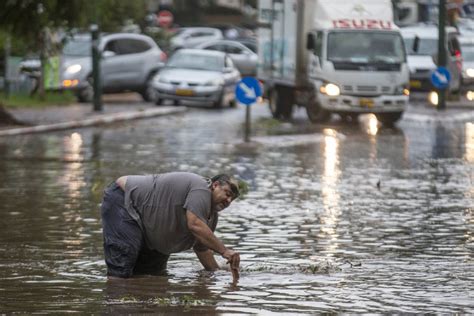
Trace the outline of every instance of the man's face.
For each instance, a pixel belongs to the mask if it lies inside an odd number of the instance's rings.
[[[222,185],[217,181],[216,181],[212,184],[211,188],[212,194],[212,206],[213,210],[218,212],[228,207],[232,201],[234,196],[230,187],[229,184],[222,184]]]

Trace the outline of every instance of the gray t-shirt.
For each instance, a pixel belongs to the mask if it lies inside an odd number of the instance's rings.
[[[174,172],[170,173],[138,176],[139,175],[127,176],[125,191],[125,206],[132,218],[136,220],[144,232],[147,246],[162,253],[167,254],[183,251],[192,247],[198,251],[205,251],[206,247],[196,242],[194,235],[187,229],[186,210],[191,211],[214,231],[216,227],[218,218],[217,212],[211,211],[211,192],[206,179],[196,174],[184,172]]]

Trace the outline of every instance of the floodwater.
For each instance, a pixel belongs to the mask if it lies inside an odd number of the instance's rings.
[[[244,112],[243,108],[212,111],[194,109],[185,114],[124,123],[104,128],[92,128],[0,139],[0,286],[0,313],[124,313],[279,314],[310,314],[319,312],[474,313],[474,123],[427,123],[405,120],[396,128],[378,128],[370,116],[359,124],[330,124],[313,128],[302,115],[296,124],[280,124],[268,119],[267,109],[257,105],[252,109],[254,133],[258,135],[259,146],[241,146]],[[250,193],[242,200],[234,202],[221,216],[217,234],[226,244],[241,252],[242,271],[240,281],[234,285],[229,271],[204,272],[192,251],[172,255],[166,275],[125,280],[106,280],[103,258],[99,207],[103,187],[119,175],[167,172],[175,170],[190,171],[209,176],[222,171],[237,175],[250,183]]]

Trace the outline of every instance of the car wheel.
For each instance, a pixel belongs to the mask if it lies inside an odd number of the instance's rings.
[[[386,113],[376,114],[377,119],[384,125],[389,126],[393,126],[401,117],[403,113],[404,112],[394,112],[390,113]]]
[[[223,106],[224,97],[223,93],[219,96],[218,100],[213,103],[212,107],[217,109],[218,108],[222,108]]]
[[[306,106],[306,110],[308,117],[312,123],[322,123],[327,121],[330,117],[331,113],[328,111],[322,108],[320,104],[313,98]]]
[[[163,104],[165,100],[161,98],[159,98],[158,95],[154,101],[155,105],[159,106],[163,105]]]
[[[145,86],[141,92],[142,93],[140,93],[144,101],[149,102],[154,102],[157,100],[158,96],[158,94],[156,90],[152,85],[153,77],[154,77],[154,73],[150,75],[149,75],[147,80],[146,81]]]
[[[92,101],[93,100],[94,92],[93,85],[93,81],[92,77],[88,77],[86,81],[87,83],[85,87],[79,90],[76,94],[76,96],[79,102],[83,103],[87,103]]]
[[[229,107],[232,108],[233,108],[237,107],[237,103],[235,99],[232,99],[229,103]]]

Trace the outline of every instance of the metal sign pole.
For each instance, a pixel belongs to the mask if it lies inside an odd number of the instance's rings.
[[[439,17],[438,50],[438,67],[446,67],[446,57],[445,36],[445,32],[446,10],[446,0],[439,0]],[[446,106],[446,88],[441,88],[443,89],[438,89],[439,97],[438,103],[438,107],[437,107],[439,111],[445,110]]]
[[[250,109],[251,105],[247,105],[246,108],[246,116],[245,129],[245,133],[244,140],[245,142],[249,142],[250,140],[251,120],[250,114],[251,116]]]

